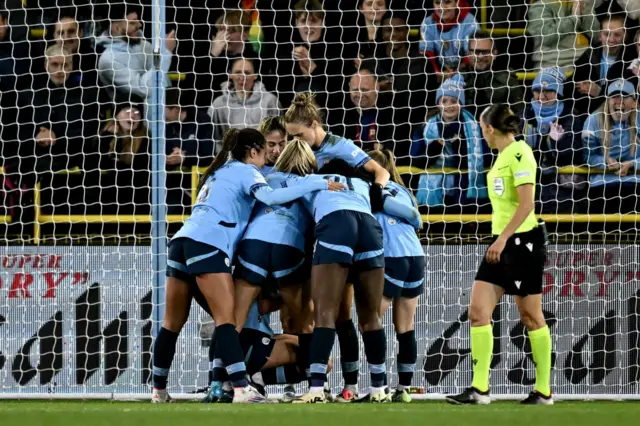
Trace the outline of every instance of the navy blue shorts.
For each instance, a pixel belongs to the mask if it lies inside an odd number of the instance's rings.
[[[247,239],[240,242],[236,255],[234,278],[242,279],[253,285],[262,287],[274,283],[280,288],[297,282],[308,277],[302,277],[305,261],[305,254],[300,250],[291,246],[265,242],[260,240]]]
[[[333,264],[353,265],[363,271],[384,267],[384,256],[382,230],[376,219],[371,215],[357,211],[341,210],[332,213],[322,218],[316,226],[316,242],[313,261],[313,265]]]
[[[229,258],[222,250],[210,245],[195,241],[189,238],[179,238],[170,242],[168,250],[168,256],[166,272],[166,276],[178,278],[186,282],[193,282],[197,276],[210,273],[226,273],[231,274],[231,263]]]
[[[415,257],[389,257],[385,258],[385,273],[384,296],[391,299],[400,297],[409,298],[417,297],[424,292],[425,272],[426,263],[424,256],[417,256]]]
[[[253,329],[247,328],[243,328],[239,335],[240,344],[245,356],[245,362],[248,374],[251,375],[261,370],[268,360],[272,352],[276,341],[269,334]]]

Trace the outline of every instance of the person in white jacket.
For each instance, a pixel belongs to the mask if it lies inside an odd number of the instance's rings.
[[[153,53],[151,44],[143,38],[141,27],[140,16],[137,10],[123,4],[111,4],[109,17],[111,24],[110,29],[97,39],[96,43],[103,46],[105,50],[100,57],[98,63],[99,78],[106,87],[109,94],[115,99],[130,101],[143,102],[151,96],[153,68]],[[165,50],[161,56],[161,69],[167,74],[169,70],[172,56],[176,46],[175,32],[171,31],[165,38]],[[170,83],[167,76],[164,86],[169,87]]]
[[[207,110],[215,125],[214,139],[219,141],[229,128],[258,128],[263,119],[270,116],[276,116],[280,114],[280,107],[277,97],[266,90],[261,82],[257,80],[258,76],[252,61],[247,59],[237,59],[231,63],[230,81],[222,84],[223,94],[214,100],[212,106]]]

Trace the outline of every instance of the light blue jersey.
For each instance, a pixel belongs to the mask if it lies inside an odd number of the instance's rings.
[[[328,133],[318,149],[313,151],[318,164],[318,169],[320,169],[328,162],[333,159],[341,159],[356,169],[361,167],[371,159],[368,154],[354,144],[355,143],[349,139]]]
[[[251,306],[248,317],[242,329],[251,329],[256,330],[269,335],[273,336],[274,332],[270,326],[270,318],[271,314],[267,313],[262,315],[260,314],[259,309],[258,301],[254,301]]]
[[[426,17],[420,28],[421,40],[419,46],[421,54],[429,52],[435,55],[442,65],[457,69],[462,58],[467,55],[468,49],[468,38],[477,30],[478,25],[473,14],[467,14],[459,23],[446,31],[442,31],[435,19],[433,15]]]
[[[357,211],[371,215],[371,209],[369,195],[370,185],[361,179],[355,178],[348,178],[338,175],[312,175],[304,177],[293,175],[288,175],[286,182],[288,185],[297,184],[300,179],[306,179],[310,178],[326,180],[332,180],[343,184],[346,189],[339,191],[330,191],[326,190],[317,192],[301,198],[300,201],[313,217],[316,224],[324,217],[336,211],[345,210]]]
[[[424,256],[423,250],[413,225],[402,219],[384,212],[376,212],[375,216],[382,228],[383,232],[384,257],[405,257]],[[413,198],[407,189],[397,183],[390,181],[386,187],[383,196],[386,197],[392,197],[397,201],[413,209],[417,209]]]
[[[245,232],[243,239],[252,239],[272,243],[285,245],[295,247],[303,252],[305,248],[305,234],[311,224],[312,220],[309,214],[299,200],[284,205],[268,206],[262,203],[257,203],[254,209],[254,215]],[[274,189],[286,187],[286,181],[290,175],[279,172],[274,172],[268,176],[267,181],[270,186]]]
[[[256,200],[260,201],[268,205],[284,204],[293,201],[310,192],[327,189],[327,183],[318,180],[297,182],[296,186],[274,190],[269,186],[256,166],[232,160],[224,165],[209,177],[199,192],[192,214],[172,239],[189,238],[196,241],[213,246],[221,250],[232,260],[237,246],[248,225]]]
[[[274,165],[267,165],[265,164],[260,170],[261,174],[266,178],[269,175],[274,172]]]

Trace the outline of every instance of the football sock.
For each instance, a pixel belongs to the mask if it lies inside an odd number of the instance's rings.
[[[317,388],[322,388],[327,380],[327,375],[328,361],[334,344],[336,332],[335,329],[329,328],[315,327],[313,334],[313,339],[311,343],[310,362],[311,384],[312,392],[317,391]]]
[[[493,334],[491,325],[476,327],[471,327],[471,351],[473,366],[473,377],[472,386],[483,393],[489,390],[489,382],[490,366],[493,349]]]
[[[233,324],[224,324],[216,326],[216,354],[220,353],[220,358],[225,366],[229,379],[235,388],[247,386],[248,382],[246,378],[246,365],[245,367],[243,352],[240,345],[238,332]]]
[[[371,388],[380,388],[385,386],[387,378],[386,377],[386,367],[385,363],[386,351],[386,337],[383,329],[361,333],[362,335],[366,357],[370,371],[371,383]]]
[[[551,395],[550,382],[552,352],[552,342],[549,328],[546,325],[542,328],[528,332],[529,337],[532,350],[532,353],[536,368],[536,375],[535,390],[546,396]]]
[[[347,320],[336,324],[336,330],[340,347],[340,354],[342,371],[345,387],[351,385],[357,385],[359,372],[359,342],[355,327],[352,320]]]
[[[176,344],[179,334],[162,327],[159,332],[154,344],[153,355],[153,368],[152,372],[153,376],[153,386],[155,389],[162,390],[166,389],[167,385],[167,379],[174,356],[175,356]]]
[[[399,389],[409,388],[414,374],[417,357],[417,345],[415,335],[415,329],[407,332],[397,335],[398,344],[397,365],[399,384]]]

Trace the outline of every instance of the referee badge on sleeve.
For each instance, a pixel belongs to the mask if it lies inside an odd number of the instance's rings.
[[[500,177],[498,177],[493,179],[493,183],[494,191],[498,196],[502,196],[504,192],[504,179]]]

